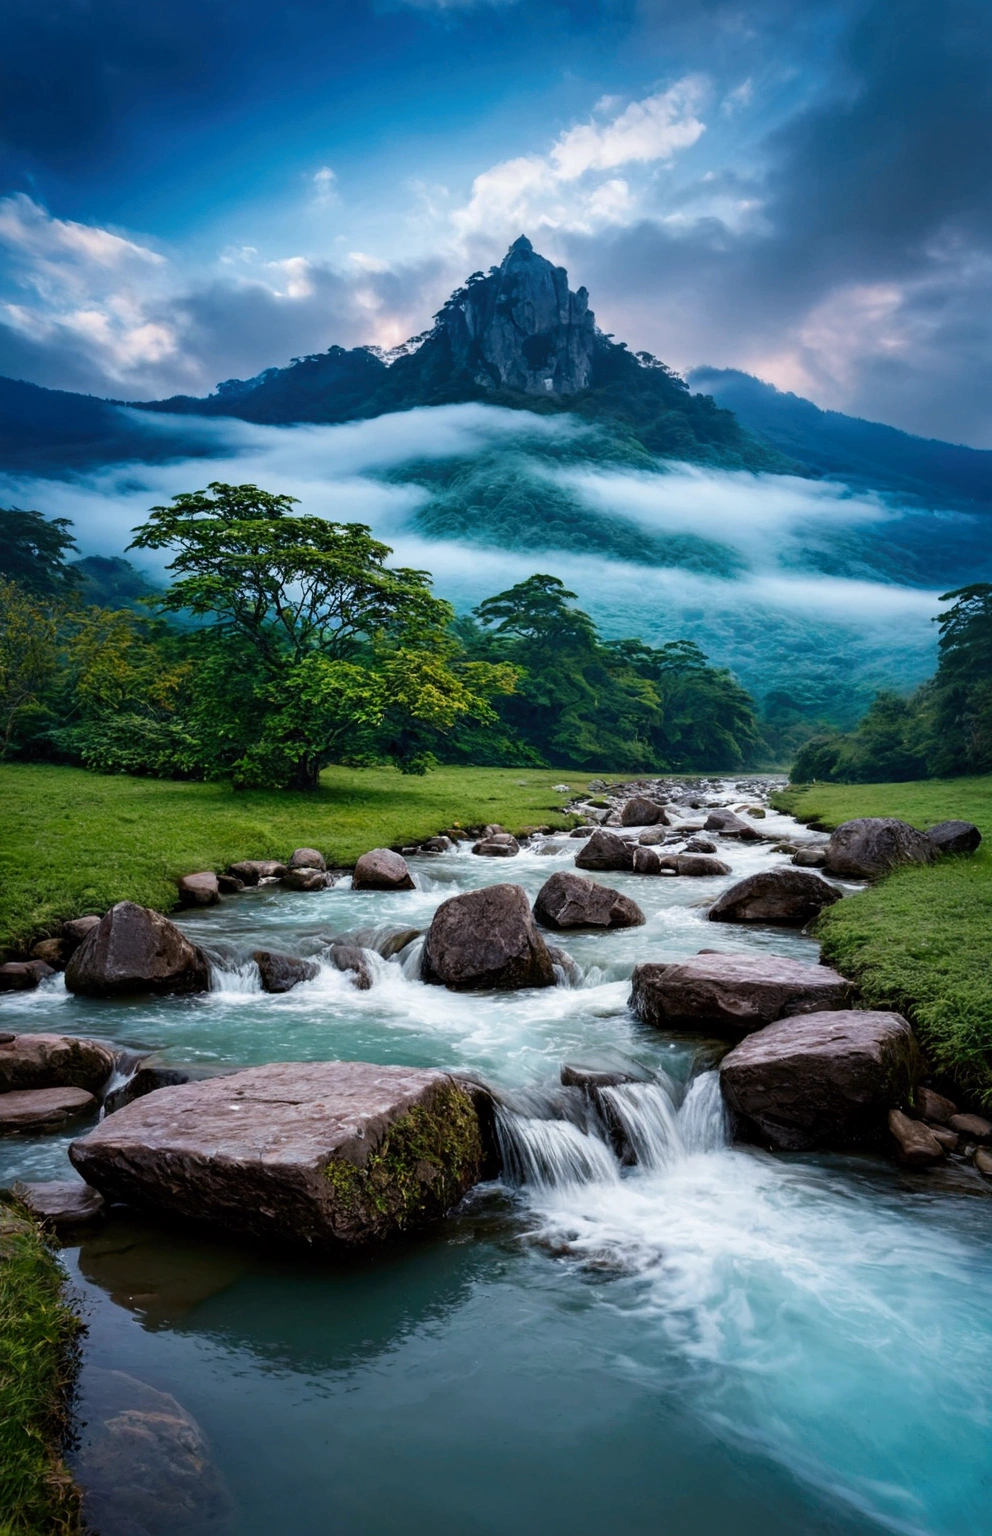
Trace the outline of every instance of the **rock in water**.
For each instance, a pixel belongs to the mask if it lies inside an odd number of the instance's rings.
[[[811,965],[772,955],[735,955],[704,952],[672,964],[639,964],[633,972],[630,1006],[641,1021],[670,1029],[703,1030],[714,1027],[740,1033],[755,1031],[784,1016],[842,1007],[849,1001],[850,985],[840,974],[822,965]]]
[[[93,1041],[67,1036],[47,1034],[19,1034],[0,1044],[0,1095],[12,1091],[75,1086],[96,1094],[111,1075],[116,1058],[108,1047]]]
[[[441,904],[434,915],[425,940],[421,969],[424,982],[439,983],[458,991],[501,990],[555,985],[554,963],[537,928],[524,890],[518,885],[498,884],[453,897]]]
[[[747,1134],[776,1149],[801,1150],[877,1141],[884,1137],[888,1109],[910,1102],[924,1064],[908,1021],[894,1012],[822,1011],[782,1019],[750,1035],[722,1059],[720,1080],[726,1102]]]
[[[969,854],[977,850],[982,840],[981,831],[973,824],[959,820],[950,820],[938,824],[930,828],[926,835],[940,854]]]
[[[277,994],[286,993],[299,983],[314,979],[319,974],[319,966],[316,962],[287,954],[262,950],[252,952],[252,958],[258,967],[263,992]]]
[[[31,960],[8,962],[0,965],[0,992],[32,990],[38,987],[45,978],[55,974],[55,968],[40,957]]]
[[[731,873],[731,867],[719,859],[704,854],[687,852],[675,856],[675,868],[678,875],[684,877],[719,877]]]
[[[792,926],[803,926],[818,915],[823,908],[841,899],[842,893],[816,873],[787,868],[764,871],[747,877],[723,893],[709,910],[709,920],[723,922],[753,922]]]
[[[177,883],[179,901],[181,905],[189,907],[204,907],[217,904],[221,900],[218,877],[213,871],[203,871],[181,877]]]
[[[239,1233],[321,1247],[368,1242],[420,1227],[452,1207],[479,1178],[482,1146],[477,1114],[471,1095],[444,1072],[352,1062],[277,1063],[153,1093],[130,1104],[70,1146],[70,1158],[83,1177],[106,1196]]]
[[[635,796],[624,804],[621,810],[621,825],[628,827],[637,826],[668,825],[668,818],[660,804],[643,796]]]
[[[958,1113],[957,1105],[951,1100],[927,1087],[918,1087],[915,1095],[914,1106],[921,1119],[940,1125],[947,1125],[951,1117]]]
[[[387,848],[376,848],[360,856],[353,871],[352,888],[356,890],[365,889],[404,890],[414,889],[414,883],[405,860],[402,856]]]
[[[606,871],[632,871],[634,866],[634,844],[609,831],[598,828],[575,856],[575,865],[579,868]]]
[[[74,1181],[50,1181],[46,1182],[17,1182],[13,1187],[13,1193],[35,1218],[60,1231],[71,1230],[94,1222],[102,1216],[105,1203],[101,1195],[85,1183]]]
[[[943,1146],[932,1131],[920,1121],[911,1118],[900,1110],[893,1108],[888,1113],[888,1128],[898,1147],[900,1160],[910,1166],[928,1166],[942,1161],[945,1154]]]
[[[600,928],[621,928],[644,925],[645,916],[637,904],[621,893],[585,877],[567,872],[559,872],[550,877],[539,892],[534,905],[534,916],[543,926],[561,930],[585,927]]]
[[[569,292],[567,272],[534,252],[531,242],[523,235],[513,243],[498,270],[453,294],[439,316],[434,347],[446,345],[448,366],[488,389],[508,389],[542,397],[572,395],[590,386],[596,350],[596,328],[585,288]]]
[[[519,841],[509,833],[497,833],[489,837],[485,837],[476,842],[473,846],[472,851],[474,855],[493,857],[509,857],[516,856],[520,850]]]
[[[338,971],[351,975],[352,983],[356,990],[365,991],[372,987],[372,975],[366,955],[360,946],[349,944],[337,943],[330,946],[326,956]]]
[[[288,869],[281,879],[280,883],[285,889],[302,892],[309,892],[323,890],[327,888],[329,877],[323,869],[305,866],[297,866],[296,868]]]
[[[75,1087],[61,1087],[10,1092],[0,1095],[0,1135],[16,1132],[53,1129],[80,1115],[93,1112],[99,1107],[95,1096],[84,1089]]]
[[[704,824],[703,830],[718,831],[722,836],[734,837],[745,841],[762,839],[758,831],[732,811],[725,809],[716,809],[709,814]]]
[[[160,914],[127,900],[110,909],[70,958],[65,972],[66,989],[77,994],[100,997],[116,996],[147,991],[158,993],[190,993],[209,989],[209,967],[204,953],[186,939],[178,927]]]
[[[282,878],[286,873],[286,866],[278,860],[244,860],[229,865],[227,873],[243,882],[247,886],[257,886],[262,879]]]
[[[911,863],[931,863],[938,855],[934,841],[904,821],[892,818],[865,817],[847,821],[834,831],[827,846],[826,870],[831,874],[852,879],[875,879],[885,875],[898,866]]]

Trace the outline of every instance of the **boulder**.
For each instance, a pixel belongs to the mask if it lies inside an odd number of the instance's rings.
[[[847,821],[834,831],[827,845],[826,869],[831,874],[849,879],[868,880],[882,877],[900,865],[932,862],[938,855],[934,841],[905,822],[894,818],[865,817]]]
[[[715,844],[708,839],[697,837],[692,837],[684,844],[684,852],[691,853],[716,854],[717,850]]]
[[[621,893],[585,877],[569,872],[557,872],[543,885],[534,903],[533,915],[543,926],[554,929],[595,928],[606,929],[644,925],[645,916],[637,904]]]
[[[0,992],[32,990],[38,987],[41,981],[47,977],[55,974],[54,967],[38,957],[27,961],[13,961],[0,965]]]
[[[246,889],[246,882],[234,875],[221,873],[217,877],[218,889],[221,895],[239,894]]]
[[[209,965],[202,951],[188,940],[178,927],[160,914],[127,900],[112,907],[70,958],[65,975],[67,990],[77,994],[101,997],[117,996],[149,991],[156,993],[190,993],[208,990],[210,982]]]
[[[0,1135],[28,1131],[43,1131],[56,1128],[79,1115],[95,1111],[98,1107],[98,1099],[86,1090],[78,1087],[59,1087],[6,1092],[0,1096]]]
[[[986,1178],[992,1179],[992,1152],[980,1147],[975,1153],[973,1159],[975,1168]]]
[[[477,1114],[471,1096],[444,1072],[352,1062],[276,1063],[150,1094],[102,1121],[89,1135],[72,1143],[69,1156],[80,1173],[105,1196],[243,1234],[323,1248],[376,1241],[425,1224],[454,1206],[478,1178],[483,1152]]]
[[[900,1110],[893,1107],[888,1114],[888,1128],[897,1145],[899,1160],[909,1166],[928,1166],[943,1161],[946,1151],[938,1138],[923,1122],[911,1118]]]
[[[477,841],[472,848],[472,854],[490,857],[509,857],[516,856],[520,850],[519,844],[516,839],[509,834],[495,834],[494,836]]]
[[[346,944],[333,944],[327,952],[327,958],[338,971],[351,974],[353,984],[357,990],[369,990],[372,985],[372,974],[366,957],[361,946]]]
[[[929,1130],[946,1153],[957,1150],[960,1140],[959,1135],[944,1126],[936,1125],[928,1125]]]
[[[731,810],[723,809],[711,810],[703,825],[703,830],[717,832],[724,836],[734,837],[743,840],[760,840],[761,835],[757,830]]]
[[[675,855],[675,869],[678,876],[695,877],[709,877],[724,876],[731,873],[730,866],[716,858],[700,853],[685,852]]]
[[[772,869],[749,876],[734,885],[720,895],[709,911],[708,918],[715,922],[751,922],[801,927],[817,916],[823,908],[841,899],[842,893],[816,873],[789,869]]]
[[[956,1103],[927,1087],[921,1086],[916,1089],[914,1105],[919,1116],[926,1121],[940,1125],[947,1125],[951,1117],[958,1112]]]
[[[654,847],[665,844],[671,835],[674,840],[678,841],[678,834],[669,834],[661,827],[645,831],[639,834],[637,841],[639,846]]]
[[[555,985],[553,961],[537,927],[525,891],[518,885],[498,884],[449,898],[436,910],[425,939],[420,976],[425,982],[445,985],[453,990],[504,990]]]
[[[934,844],[939,854],[969,854],[975,852],[982,842],[982,835],[978,827],[971,823],[959,820],[950,820],[938,824],[928,829],[926,836]]]
[[[568,1064],[564,1064],[560,1070],[560,1081],[563,1086],[578,1088],[587,1093],[592,1094],[603,1087],[612,1087],[641,1080],[630,1073],[619,1070],[598,1070]]]
[[[221,899],[217,875],[211,871],[203,871],[183,876],[177,882],[180,905],[188,907],[205,907],[217,904]]]
[[[406,890],[414,889],[414,882],[403,856],[385,848],[376,848],[362,855],[358,860],[353,871],[352,888],[356,890],[363,889]]]
[[[14,1184],[12,1191],[17,1198],[29,1211],[33,1217],[60,1232],[91,1224],[103,1215],[105,1204],[102,1195],[84,1183],[75,1180],[69,1181],[27,1182],[20,1181]]]
[[[227,873],[243,882],[244,886],[256,886],[263,879],[280,879],[286,874],[286,866],[280,860],[246,860],[235,862],[228,866]]]
[[[674,859],[663,859],[655,847],[638,845],[633,848],[633,861],[632,865],[633,873],[640,875],[655,876],[660,875],[664,867],[668,867],[674,870]]]
[[[283,888],[294,891],[303,892],[310,892],[324,890],[328,885],[328,874],[323,870],[305,866],[301,866],[294,869],[288,869],[281,879],[280,883]]]
[[[714,1028],[741,1033],[757,1030],[784,1016],[844,1007],[849,1000],[850,984],[838,973],[823,965],[812,965],[773,955],[736,955],[705,952],[671,964],[650,963],[638,965],[633,972],[630,1006],[641,1021],[670,1029],[704,1030]]]
[[[908,1021],[893,1012],[828,1011],[786,1017],[752,1034],[727,1054],[720,1065],[720,1080],[726,1102],[745,1133],[776,1149],[799,1150],[882,1141],[889,1109],[909,1102],[924,1065]]]
[[[620,822],[624,827],[641,826],[668,825],[668,818],[661,806],[656,802],[643,796],[634,796],[623,804],[620,815]]]
[[[185,1069],[151,1065],[144,1065],[139,1067],[127,1081],[107,1095],[104,1101],[104,1114],[115,1113],[136,1099],[163,1088],[174,1087],[190,1081],[190,1072]],[[203,1069],[204,1075],[213,1075]]]
[[[949,1129],[970,1140],[980,1142],[987,1142],[992,1141],[992,1122],[978,1115],[957,1113],[951,1116],[947,1122]]]
[[[99,925],[101,918],[95,914],[88,914],[77,918],[68,920],[62,923],[62,935],[67,947],[67,956],[82,943],[90,931]]]
[[[283,953],[264,950],[257,950],[252,953],[252,958],[258,967],[262,989],[266,993],[281,994],[287,992],[299,983],[315,979],[319,972],[319,965],[314,961]]]
[[[566,986],[573,987],[581,985],[583,973],[575,959],[565,950],[557,946],[549,945],[548,952],[556,973],[555,977],[556,982]]]
[[[287,870],[304,869],[316,869],[326,873],[327,866],[324,856],[316,849],[303,847],[296,849],[291,855],[287,865]]]
[[[607,871],[633,870],[634,845],[611,832],[598,828],[575,856],[575,863],[578,868]]]
[[[67,1087],[82,1088],[92,1093],[98,1093],[110,1076],[115,1066],[115,1057],[110,1048],[95,1041],[62,1035],[20,1033],[0,1045],[0,1095],[14,1091]]]
[[[53,970],[63,970],[71,950],[64,937],[49,937],[39,941],[32,946],[31,953],[31,960],[40,960]]]
[[[801,868],[823,868],[827,861],[826,847],[809,847],[807,848],[799,848],[793,853],[791,861],[794,866]]]
[[[451,838],[442,834],[427,839],[421,846],[421,852],[432,854],[440,854],[452,851],[456,845]]]

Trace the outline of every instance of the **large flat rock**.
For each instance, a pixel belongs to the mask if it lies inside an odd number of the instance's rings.
[[[772,955],[738,955],[702,953],[672,964],[647,963],[634,968],[630,1005],[640,1020],[666,1028],[701,1030],[715,1028],[741,1034],[756,1030],[786,1015],[845,1006],[850,997],[850,984],[833,969]]]
[[[105,1196],[241,1233],[322,1247],[369,1242],[424,1225],[453,1206],[480,1176],[482,1145],[475,1105],[468,1092],[444,1072],[353,1062],[278,1063],[156,1091],[124,1107],[70,1147],[70,1157],[81,1175]]]
[[[98,1099],[84,1088],[66,1087],[14,1091],[0,1095],[0,1135],[28,1131],[43,1131],[56,1128],[81,1115],[95,1111],[98,1107]]]
[[[897,1013],[847,1010],[831,1010],[784,1018],[741,1041],[721,1062],[720,1077],[725,1100],[746,1133],[774,1148],[800,1150],[876,1141],[884,1136],[889,1109],[910,1103],[916,1083],[923,1074],[924,1064],[909,1023]]]
[[[94,1094],[105,1084],[114,1067],[115,1059],[110,1047],[90,1040],[54,1034],[22,1034],[0,1043],[0,1095],[13,1091],[66,1087],[83,1088]]]

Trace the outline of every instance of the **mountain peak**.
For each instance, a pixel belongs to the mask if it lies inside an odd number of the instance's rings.
[[[508,389],[531,395],[569,396],[590,386],[598,335],[585,288],[570,291],[566,269],[555,266],[536,251],[527,236],[521,235],[510,247],[499,268],[492,268],[488,277],[477,276],[453,294],[437,316],[437,330],[450,347],[453,365],[484,389]]]

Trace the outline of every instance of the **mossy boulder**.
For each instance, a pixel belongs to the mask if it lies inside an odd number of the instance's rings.
[[[473,1094],[444,1072],[355,1062],[277,1063],[154,1092],[121,1109],[70,1148],[71,1159],[84,1178],[108,1197],[243,1234],[323,1248],[379,1241],[421,1227],[448,1211],[483,1174],[483,1140]]]

